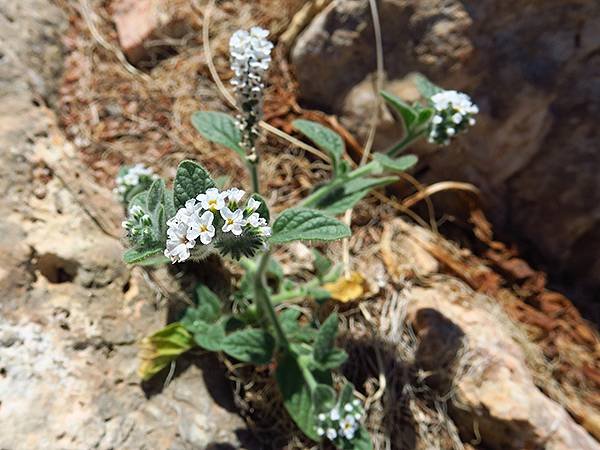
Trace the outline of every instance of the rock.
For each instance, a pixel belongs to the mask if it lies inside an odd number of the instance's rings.
[[[251,448],[253,444],[244,422],[235,410],[224,372],[215,359],[189,355],[179,360],[170,383],[165,385],[166,373],[143,385],[136,374],[139,340],[164,326],[174,307],[146,281],[147,273],[129,268],[121,261],[122,244],[108,231],[120,208],[108,189],[90,187],[92,177],[59,129],[55,115],[39,102],[40,95],[49,95],[56,89],[51,76],[42,84],[32,82],[58,70],[62,62],[49,59],[45,67],[39,56],[48,54],[48,47],[58,47],[59,32],[66,20],[49,0],[0,1],[0,21],[7,20],[4,12],[12,12],[9,28],[0,27],[0,35],[8,29],[8,49],[23,50],[19,53],[4,53],[5,40],[1,40],[3,60],[0,69],[0,177],[0,329],[0,448],[15,450],[93,449],[202,448]],[[43,186],[43,199],[36,195]],[[36,30],[29,34],[18,30]]]
[[[481,109],[477,126],[449,148],[433,152],[426,146],[417,147],[423,159],[422,180],[430,182],[448,179],[472,182],[483,191],[489,212],[497,228],[508,231],[532,246],[555,270],[591,284],[600,284],[600,264],[594,256],[600,251],[600,181],[596,175],[600,167],[600,155],[593,150],[600,136],[596,123],[600,120],[600,88],[594,74],[599,71],[598,43],[600,39],[600,3],[593,0],[553,0],[542,4],[533,0],[519,1],[461,2],[457,0],[383,0],[379,3],[387,81],[386,87],[410,100],[412,94],[403,87],[412,72],[422,72],[442,86],[469,92]],[[369,81],[375,67],[374,34],[367,0],[344,0],[331,5],[317,17],[299,37],[291,53],[303,101],[326,111],[343,115],[342,121],[360,135],[365,136],[374,103]],[[397,136],[384,114],[376,149],[384,149]]]
[[[417,334],[419,344],[416,356],[416,363],[429,374],[432,383],[452,389],[454,406],[449,413],[462,433],[463,440],[474,439],[474,429],[486,448],[502,450],[532,448],[542,448],[550,450],[600,450],[600,444],[591,438],[584,429],[575,423],[562,406],[546,397],[535,385],[526,363],[526,356],[511,334],[510,322],[490,299],[475,293],[458,281],[437,281],[428,287],[414,287],[407,293],[408,317]]]
[[[113,17],[117,30],[119,41],[123,52],[132,63],[138,63],[142,60],[150,59],[170,46],[164,43],[158,45],[155,41],[181,38],[192,29],[189,22],[194,13],[189,8],[189,2],[183,2],[176,0],[163,1],[159,0],[119,0],[115,2]]]

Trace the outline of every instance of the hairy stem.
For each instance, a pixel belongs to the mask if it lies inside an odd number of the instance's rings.
[[[277,341],[280,348],[287,349],[289,345],[287,338],[283,330],[276,314],[266,287],[265,273],[269,260],[269,252],[265,252],[261,256],[255,276],[255,299],[263,315],[266,316],[275,331]]]
[[[409,133],[400,141],[392,147],[386,151],[388,156],[396,156],[401,153],[411,144],[416,140],[423,136],[426,130],[422,130],[415,133]]]

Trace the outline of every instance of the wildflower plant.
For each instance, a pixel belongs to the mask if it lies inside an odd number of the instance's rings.
[[[372,449],[371,440],[362,423],[364,411],[350,383],[344,382],[340,394],[335,391],[332,372],[346,362],[347,354],[335,345],[338,328],[338,317],[334,312],[320,323],[315,316],[304,322],[298,309],[286,307],[286,301],[301,298],[312,298],[321,302],[329,301],[329,293],[321,286],[338,280],[341,268],[315,250],[314,278],[304,282],[295,282],[285,277],[283,270],[271,255],[273,247],[297,241],[333,241],[349,237],[351,229],[334,217],[351,208],[373,189],[398,181],[396,174],[414,166],[418,158],[409,154],[395,159],[396,149],[386,154],[375,154],[372,161],[355,169],[346,154],[343,138],[323,125],[305,120],[295,120],[292,125],[330,157],[332,177],[308,195],[295,207],[284,210],[272,219],[268,204],[260,194],[259,172],[260,152],[260,127],[266,74],[273,46],[267,39],[268,31],[255,27],[248,31],[237,31],[230,40],[232,86],[236,93],[238,111],[235,115],[205,111],[193,113],[192,124],[208,140],[233,150],[248,166],[253,188],[249,193],[237,185],[222,190],[203,166],[191,160],[181,161],[171,187],[147,170],[133,169],[139,181],[135,184],[129,168],[117,182],[127,211],[127,219],[122,223],[131,247],[123,254],[126,263],[143,265],[172,264],[205,260],[210,254],[237,260],[245,272],[231,298],[220,298],[206,286],[199,284],[196,289],[196,302],[181,318],[145,340],[141,376],[146,379],[156,374],[182,353],[194,347],[223,353],[244,363],[259,365],[275,364],[274,375],[287,411],[302,432],[313,441],[329,440],[338,448],[350,450]],[[461,110],[466,103],[455,102],[453,96],[428,106],[409,106],[384,93],[387,100],[400,111],[407,131],[404,146],[441,124],[432,122],[433,117],[454,121],[457,129],[469,123],[474,110]],[[462,114],[460,125],[454,119],[455,109]]]
[[[139,163],[133,166],[122,166],[116,179],[116,186],[113,191],[120,199],[123,203],[129,202],[135,195],[148,189],[152,183],[157,177],[152,170]]]

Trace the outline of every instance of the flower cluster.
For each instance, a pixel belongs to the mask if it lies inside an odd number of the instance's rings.
[[[150,216],[145,213],[139,205],[135,205],[130,208],[128,220],[122,222],[122,226],[126,231],[129,237],[136,242],[147,243],[154,241],[154,236],[152,228],[152,222]]]
[[[242,139],[241,146],[249,152],[253,152],[255,142],[259,134],[258,125],[262,115],[262,102],[264,85],[263,76],[268,69],[271,61],[270,53],[273,47],[272,43],[266,39],[269,33],[268,31],[259,27],[253,27],[250,31],[238,30],[230,37],[230,56],[231,68],[235,74],[230,83],[235,87],[241,112],[238,118],[238,125],[242,133]]]
[[[478,107],[473,104],[469,96],[463,93],[452,90],[440,92],[434,95],[430,99],[435,110],[435,114],[432,119],[428,139],[430,143],[448,145],[451,138],[460,132],[465,131],[467,127],[475,125],[475,119],[473,116],[479,112]]]
[[[257,211],[262,203],[251,196],[244,207],[240,207],[245,192],[237,188],[233,188],[222,192],[215,188],[211,188],[186,202],[184,207],[180,208],[175,215],[167,221],[167,241],[164,253],[173,263],[180,262],[190,259],[201,259],[218,250],[224,255],[230,255],[238,259],[242,254],[250,256],[265,243],[265,239],[271,235],[271,230],[265,218],[261,217]]]
[[[338,405],[332,409],[327,413],[318,414],[317,435],[325,437],[336,444],[340,444],[344,441],[351,441],[355,436],[360,427],[360,422],[364,414],[364,412],[359,401],[355,398],[352,402],[342,405]]]
[[[146,168],[143,164],[137,164],[131,167],[124,167],[116,178],[116,186],[113,190],[114,193],[120,196],[123,201],[129,200],[128,195],[131,191],[138,187],[146,190],[157,177],[150,168]]]

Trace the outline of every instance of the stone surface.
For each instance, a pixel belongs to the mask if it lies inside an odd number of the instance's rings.
[[[457,281],[445,280],[426,287],[414,287],[407,293],[408,317],[414,328],[419,342],[416,361],[436,384],[452,384],[453,396],[451,416],[459,427],[464,440],[476,439],[475,429],[485,448],[503,450],[536,448],[551,450],[600,450],[600,445],[581,427],[575,423],[562,406],[546,397],[535,385],[526,362],[526,356],[511,334],[507,319],[502,320],[502,314],[491,300],[473,292],[465,285]]]
[[[113,5],[114,12],[113,17],[116,26],[120,44],[124,53],[132,63],[137,63],[144,59],[148,59],[165,50],[169,45],[164,42],[158,46],[156,41],[182,38],[186,33],[191,31],[190,24],[190,15],[194,14],[189,10],[189,3],[176,0],[163,1],[159,0],[116,0]]]
[[[61,54],[58,36],[66,21],[59,9],[46,0],[29,0],[21,2],[0,1],[1,44],[0,79],[0,276],[0,448],[12,450],[101,449],[138,449],[247,448],[254,444],[232,403],[231,388],[219,363],[210,357],[190,355],[179,360],[171,382],[165,386],[165,374],[143,385],[136,374],[139,339],[164,326],[174,307],[152,285],[143,271],[126,267],[121,261],[122,244],[103,227],[99,214],[108,217],[107,224],[120,216],[120,208],[107,188],[87,189],[87,173],[57,127],[55,115],[41,104],[55,91],[54,81],[61,68],[61,59],[39,56]],[[164,279],[173,278],[165,270]],[[70,173],[59,162],[70,167]]]
[[[434,152],[429,148],[419,149],[425,156],[421,172],[423,182],[443,179],[466,180],[481,188],[495,225],[520,238],[546,260],[552,269],[591,284],[600,284],[600,266],[595,256],[600,250],[600,234],[598,230],[600,195],[600,156],[596,150],[600,135],[596,125],[600,117],[600,84],[596,75],[600,69],[600,3],[593,0],[509,1],[383,0],[379,2],[388,88],[410,100],[412,94],[405,84],[407,75],[416,71],[424,73],[436,83],[470,93],[482,110],[476,127],[449,148]],[[334,3],[317,17],[298,39],[292,51],[292,59],[304,101],[327,111],[345,115],[345,124],[364,135],[374,102],[369,78],[375,67],[374,37],[367,0],[344,0]],[[382,149],[398,137],[384,116],[376,148]]]

